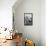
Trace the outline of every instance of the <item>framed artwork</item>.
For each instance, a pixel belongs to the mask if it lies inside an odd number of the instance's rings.
[[[24,25],[33,25],[33,13],[24,13]]]

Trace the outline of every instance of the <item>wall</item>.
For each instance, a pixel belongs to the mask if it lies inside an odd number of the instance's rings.
[[[46,46],[46,0],[42,0],[41,3],[41,16],[38,17],[40,17],[40,21],[41,33],[41,38],[42,46]]]
[[[41,40],[40,27],[40,23],[39,25],[40,21],[39,17],[41,14],[40,15],[41,11],[41,1],[39,0],[23,0],[23,2],[15,9],[14,10],[15,22],[15,28],[19,31],[17,32],[22,32],[23,34],[23,36],[26,40],[26,38],[29,39],[34,40],[36,45],[37,46],[41,46]],[[31,26],[24,26],[24,13],[33,13],[33,25]],[[15,5],[14,4],[14,6],[15,6]]]
[[[0,27],[6,27],[10,29],[12,28],[12,8],[13,4],[17,1],[15,0],[0,0]]]

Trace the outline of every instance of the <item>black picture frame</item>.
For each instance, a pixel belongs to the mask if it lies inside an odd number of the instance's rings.
[[[33,25],[33,13],[24,13],[24,25]]]

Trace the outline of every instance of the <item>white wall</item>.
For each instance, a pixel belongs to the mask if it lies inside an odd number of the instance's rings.
[[[42,46],[46,46],[46,0],[42,0],[41,3],[41,13],[40,20],[41,26],[40,24],[41,30],[41,36]]]
[[[13,4],[17,1],[15,0],[0,0],[0,27],[6,27],[10,29],[12,28],[12,8]]]
[[[41,1],[39,0],[23,0],[23,2],[16,8],[14,13],[15,17],[15,28],[19,31],[17,32],[22,32],[24,36],[24,38],[26,38],[31,39],[35,41],[36,46],[41,46],[41,39],[40,34],[41,36],[40,31],[40,26],[39,21],[40,23],[39,17],[41,14],[40,15],[41,11]],[[24,13],[33,13],[33,25],[31,26],[24,26]]]

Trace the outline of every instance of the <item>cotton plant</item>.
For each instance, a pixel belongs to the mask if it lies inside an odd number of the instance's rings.
[[[13,29],[9,29],[4,27],[0,27],[0,34],[3,36],[12,35],[9,33],[12,33]]]
[[[1,34],[4,30],[4,28],[0,27],[0,32]]]
[[[9,29],[4,27],[1,27],[0,30],[0,36],[1,38],[5,38],[6,36],[10,34]]]
[[[5,30],[4,32],[5,28],[3,27],[1,27],[0,30],[0,38],[5,38]]]

